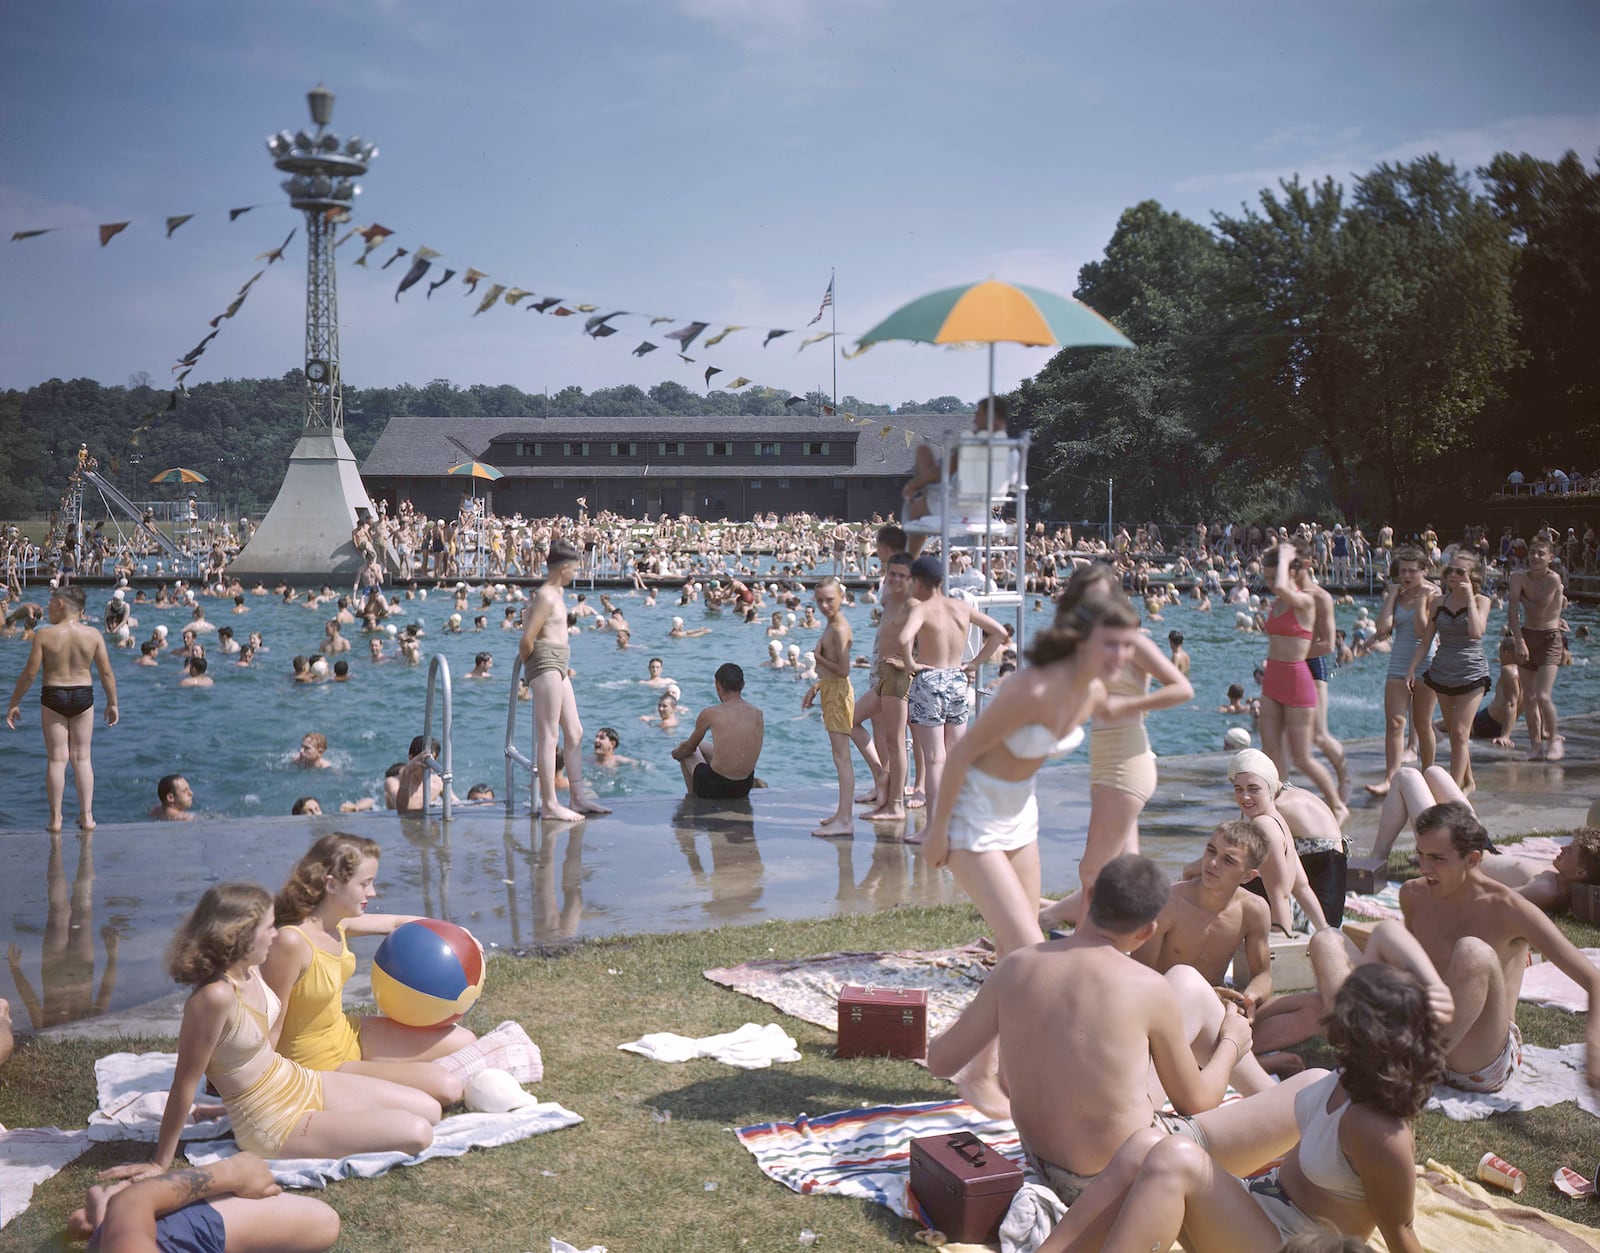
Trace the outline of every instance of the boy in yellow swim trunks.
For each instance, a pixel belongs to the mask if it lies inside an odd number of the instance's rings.
[[[828,575],[814,589],[815,605],[827,624],[815,650],[818,680],[809,687],[802,701],[802,708],[807,710],[820,695],[824,727],[828,735],[839,787],[838,805],[834,813],[811,833],[816,837],[852,836],[854,777],[850,734],[854,721],[854,694],[850,679],[852,631],[843,613],[843,589],[838,579]]]

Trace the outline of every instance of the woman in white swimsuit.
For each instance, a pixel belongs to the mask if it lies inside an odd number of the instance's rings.
[[[1391,1253],[1422,1253],[1414,1228],[1415,1152],[1412,1124],[1446,1072],[1428,991],[1410,973],[1376,963],[1355,968],[1336,993],[1324,1030],[1340,1066],[1295,1093],[1294,1108],[1301,1139],[1277,1168],[1248,1182],[1233,1177],[1193,1140],[1141,1131],[1130,1138],[1103,1173],[1078,1198],[1038,1252],[1166,1249],[1183,1233],[1185,1247],[1200,1253],[1273,1253],[1298,1234],[1322,1231],[1367,1240],[1376,1228]]]
[[[1136,645],[1138,617],[1119,590],[1107,587],[1091,569],[1075,573],[1059,601],[1054,625],[1037,636],[1027,651],[1027,664],[1007,678],[970,728],[950,749],[944,782],[924,836],[923,855],[934,868],[947,864],[990,926],[1000,954],[1043,940],[1037,916],[1041,880],[1034,775],[1048,758],[1071,751],[1084,741],[1083,723],[1095,716],[1121,717],[1126,711],[1107,695],[1106,685],[1129,661]]]

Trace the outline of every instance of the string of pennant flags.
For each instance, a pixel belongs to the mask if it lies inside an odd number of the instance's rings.
[[[224,310],[208,321],[209,331],[195,346],[177,360],[171,370],[177,375],[161,403],[138,418],[131,429],[123,451],[138,446],[141,437],[161,418],[177,409],[181,398],[188,395],[187,379],[211,343],[221,332],[223,322],[230,320],[240,311],[253,288],[275,262],[281,259],[298,231],[295,227],[277,247],[256,255],[254,260],[267,262],[240,287]],[[110,467],[115,474],[120,468],[120,453],[110,458]]]
[[[737,333],[758,329],[754,324],[720,323],[720,329],[706,335],[718,323],[621,309],[601,314],[601,304],[540,294],[530,289],[494,281],[489,273],[468,265],[464,270],[445,261],[440,276],[428,282],[425,299],[459,276],[465,296],[478,297],[474,318],[502,305],[559,318],[583,316],[582,333],[598,341],[620,333],[612,323],[619,318],[647,318],[646,335],[630,352],[642,358],[671,343],[679,360],[692,366],[700,362],[688,352],[697,342],[700,350],[713,348]],[[155,422],[175,409],[188,391],[186,380],[213,340],[221,333],[221,323],[234,317],[269,266],[282,258],[296,231],[292,229],[282,244],[253,258],[268,263],[243,284],[224,311],[209,320],[210,331],[172,366],[177,376],[163,403],[139,417],[130,433],[127,446],[134,447]],[[411,258],[394,293],[395,301],[430,274],[435,263],[446,259],[443,252],[424,246],[410,248],[398,244],[376,269],[386,271],[405,258]],[[336,250],[359,237],[363,249],[353,266],[371,271],[373,258],[397,232],[379,223],[353,227],[334,242]],[[819,411],[865,429],[876,427],[882,440],[898,431],[910,447],[918,433],[900,425],[838,409],[824,402]],[[817,312],[805,328],[767,328],[761,341],[764,349],[783,337],[801,334],[820,321],[834,301],[834,282],[830,280]],[[129,219],[95,226],[102,248],[141,219]],[[749,375],[738,374],[715,385],[730,392],[767,387]],[[54,226],[13,231],[12,243],[79,228]],[[190,220],[219,210],[165,216],[163,220],[167,239]],[[811,345],[840,337],[840,331],[824,331],[805,335],[797,344],[796,355]],[[708,363],[700,373],[705,387],[712,390],[714,378],[731,371]],[[226,210],[230,222],[264,205],[255,203]],[[349,222],[347,209],[329,209],[325,218],[334,223]],[[840,354],[846,361],[860,357],[874,345],[866,344]],[[650,327],[682,322],[674,328],[650,338]],[[784,403],[787,409],[806,403],[804,396],[791,395]],[[118,457],[110,459],[115,472]]]
[[[204,210],[164,217],[165,237],[170,239],[178,229],[196,217],[205,216],[219,216],[226,211],[230,223],[255,209],[269,207],[264,204],[252,204],[224,210]],[[101,248],[105,247],[116,237],[143,219],[130,219],[99,224],[93,228],[97,232]],[[10,236],[11,242],[23,241],[49,234],[90,228],[71,226],[50,226],[39,228],[16,230]]]

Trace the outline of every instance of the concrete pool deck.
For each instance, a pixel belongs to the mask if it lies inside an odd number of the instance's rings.
[[[527,954],[597,936],[740,925],[964,901],[948,871],[931,871],[892,827],[858,823],[854,839],[816,839],[808,833],[832,803],[832,788],[798,791],[773,788],[754,792],[749,802],[620,800],[614,814],[575,825],[543,824],[525,811],[507,819],[503,806],[458,808],[451,823],[386,814],[104,825],[86,839],[70,831],[55,841],[40,832],[0,832],[0,926],[19,951],[0,980],[17,1028],[52,1036],[176,1035],[184,995],[162,972],[162,953],[178,922],[208,885],[232,879],[253,880],[275,890],[314,836],[337,830],[354,830],[384,846],[376,910],[444,917],[471,928],[490,951]],[[1478,811],[1492,835],[1580,826],[1600,792],[1600,716],[1566,720],[1568,759],[1557,765],[1527,762],[1508,751],[1474,745]],[[1140,821],[1142,850],[1174,873],[1198,851],[1200,839],[1215,823],[1236,816],[1220,753],[1162,759],[1160,788]],[[1087,761],[1081,756],[1040,772],[1038,781],[1045,887],[1052,895],[1074,886],[1088,813]],[[1347,832],[1361,849],[1371,845],[1380,807],[1358,787]],[[1380,740],[1349,745],[1354,778],[1371,782],[1383,773]],[[365,972],[376,941],[357,941],[362,971],[350,987],[352,1002],[367,997]]]

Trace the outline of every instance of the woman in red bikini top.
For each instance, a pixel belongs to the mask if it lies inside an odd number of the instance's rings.
[[[1311,755],[1317,702],[1315,682],[1306,661],[1312,641],[1315,612],[1315,597],[1300,588],[1294,575],[1310,561],[1309,545],[1300,540],[1278,544],[1273,568],[1273,591],[1280,608],[1264,623],[1268,639],[1268,658],[1263,682],[1260,727],[1263,748],[1285,778],[1289,759],[1320,790],[1341,825],[1348,814],[1331,773]]]

